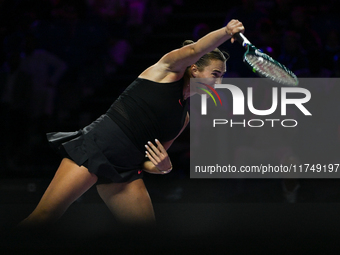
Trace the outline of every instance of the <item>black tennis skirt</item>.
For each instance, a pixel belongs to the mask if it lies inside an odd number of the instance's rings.
[[[89,125],[79,131],[71,132],[55,132],[47,134],[47,138],[52,148],[64,157],[71,159],[79,166],[85,166],[91,173],[95,174],[98,178],[97,184],[103,183],[120,182],[127,182],[142,178],[142,167],[145,160],[145,154],[140,151],[136,147],[115,122],[111,118],[104,114]]]

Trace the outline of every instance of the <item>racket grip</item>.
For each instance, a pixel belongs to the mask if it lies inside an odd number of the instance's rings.
[[[237,33],[232,36],[241,44],[241,45],[245,47],[246,45],[250,45],[251,44],[249,40],[241,33]]]

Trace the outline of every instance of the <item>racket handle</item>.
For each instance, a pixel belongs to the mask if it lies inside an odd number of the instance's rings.
[[[246,45],[250,45],[251,44],[249,40],[241,33],[237,33],[232,36],[241,44],[241,45],[245,47]]]

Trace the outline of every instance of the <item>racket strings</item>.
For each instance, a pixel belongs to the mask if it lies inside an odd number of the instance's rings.
[[[261,57],[255,55],[249,54],[247,54],[245,59],[255,70],[258,73],[262,76],[284,84],[291,85],[295,85],[296,83],[296,78],[295,78],[288,72],[283,67],[279,66],[273,62]]]

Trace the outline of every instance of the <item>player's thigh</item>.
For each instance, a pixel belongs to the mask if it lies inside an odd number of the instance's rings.
[[[104,201],[115,216],[119,218],[122,221],[153,221],[155,217],[151,200],[148,192],[142,179],[138,179],[131,182],[122,183],[118,183],[104,184],[97,185],[97,189],[100,196]]]
[[[87,168],[83,166],[79,166],[74,162],[70,159],[64,158],[61,163],[55,175],[43,196],[40,203],[41,206],[47,206],[51,209],[61,209],[67,207],[77,199],[97,182],[97,176],[89,172]]]

